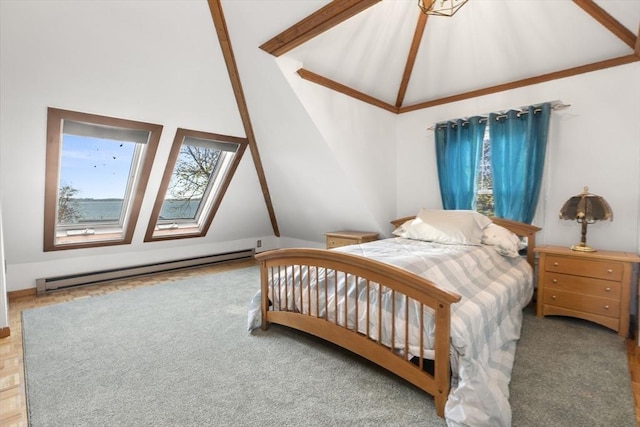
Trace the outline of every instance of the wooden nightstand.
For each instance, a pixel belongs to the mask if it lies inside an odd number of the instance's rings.
[[[376,240],[378,239],[378,233],[370,232],[346,231],[334,231],[325,233],[326,239],[326,248],[329,249],[344,246],[364,243]]]
[[[616,331],[620,336],[627,337],[629,333],[629,312],[632,282],[637,275],[637,268],[640,258],[637,254],[630,253],[599,250],[595,252],[577,252],[565,247],[547,246],[534,249],[538,254],[537,307],[537,316],[554,315],[570,316],[585,319],[600,324]]]

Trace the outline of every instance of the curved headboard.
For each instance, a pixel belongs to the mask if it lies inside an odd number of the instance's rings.
[[[509,230],[520,237],[525,237],[527,240],[527,255],[526,255],[528,263],[534,268],[534,248],[536,247],[535,240],[535,234],[542,229],[541,228],[533,225],[519,222],[502,218],[491,217],[492,222],[497,225],[499,225]],[[415,215],[397,219],[390,221],[395,229],[407,221],[415,218]]]

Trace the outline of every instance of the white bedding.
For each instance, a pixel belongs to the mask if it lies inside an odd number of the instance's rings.
[[[363,256],[404,268],[431,281],[440,287],[461,295],[461,301],[452,305],[451,337],[452,387],[445,409],[445,417],[449,426],[509,426],[511,422],[508,385],[510,380],[516,344],[522,323],[522,310],[530,301],[533,291],[533,276],[531,268],[525,259],[502,257],[490,246],[445,245],[401,238],[393,238],[357,245],[341,247],[334,250]],[[275,306],[287,304],[290,309],[301,310],[299,300],[302,295],[303,305],[310,297],[312,310],[316,307],[315,290],[301,293],[289,285],[287,296],[280,292],[269,296]],[[355,280],[348,280],[347,285],[347,323],[355,328],[355,295],[361,300],[366,297],[366,288],[360,284],[356,291]],[[416,305],[409,308],[409,355],[419,355],[419,331],[416,327],[419,310]],[[394,348],[401,351],[404,344],[404,310],[396,304],[395,315]],[[329,319],[335,319],[334,292],[330,286],[326,298],[330,303],[324,307],[325,296],[320,294],[320,316],[327,315]],[[344,278],[338,278],[338,323],[344,324]],[[250,308],[249,324],[250,328],[259,326],[259,296],[255,297]],[[423,356],[432,359],[432,329],[426,322]],[[382,341],[389,346],[391,339],[390,322],[385,322],[383,316]],[[376,316],[369,316],[369,335],[375,339],[378,335]],[[358,330],[365,334],[366,320],[365,313],[360,309],[357,322]],[[392,296],[383,294],[382,303],[386,316],[391,316],[390,301]],[[377,298],[377,291],[374,287],[369,290],[370,298]],[[308,281],[305,276],[301,283],[314,283],[315,277]],[[312,269],[308,274],[315,276],[317,272]],[[325,279],[323,270],[317,275]]]

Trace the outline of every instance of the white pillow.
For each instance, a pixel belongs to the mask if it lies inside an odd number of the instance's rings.
[[[519,253],[518,252],[521,246],[521,242],[517,235],[503,227],[492,223],[483,230],[482,241],[483,244],[493,246],[496,251],[500,254],[507,257],[518,257]]]
[[[394,235],[398,237],[411,238],[409,236],[411,228],[412,225],[415,220],[416,219],[410,219],[412,220],[408,220],[395,229],[392,233]]]
[[[465,223],[469,221],[469,217],[474,219],[480,229],[483,229],[487,226],[492,223],[490,218],[474,210],[438,210],[426,209],[422,208],[418,214],[419,217],[425,221],[434,222],[438,222],[443,220],[448,221],[457,221],[460,223]]]
[[[469,210],[439,210],[421,209],[415,219],[406,222],[393,232],[394,235],[407,238],[447,244],[480,245],[482,238],[482,232],[483,228],[492,223],[489,218],[477,212]]]

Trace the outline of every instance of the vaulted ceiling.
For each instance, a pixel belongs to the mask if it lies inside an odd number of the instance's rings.
[[[296,22],[263,44],[262,49],[276,56],[285,55],[303,64],[298,72],[302,78],[396,113],[405,112],[624,64],[640,60],[640,0],[558,0],[550,1],[528,0],[470,0],[452,17],[427,16],[421,13],[415,0],[333,0],[304,19]]]

